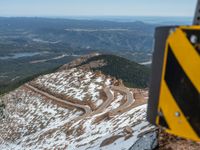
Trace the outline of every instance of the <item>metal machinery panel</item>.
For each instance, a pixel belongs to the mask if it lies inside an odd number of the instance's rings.
[[[183,137],[198,141],[200,141],[200,26],[183,26],[181,27],[162,27],[156,29],[155,38],[155,47],[153,59],[152,77],[149,98],[148,113],[147,117],[150,122],[156,125],[159,125],[165,128],[167,132]]]

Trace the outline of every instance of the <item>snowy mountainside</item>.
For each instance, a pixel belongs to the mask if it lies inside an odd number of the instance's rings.
[[[27,149],[56,149],[79,150],[94,150],[98,149],[105,150],[110,149],[123,150],[128,149],[139,143],[140,149],[150,149],[156,146],[156,138],[157,132],[155,127],[149,124],[146,120],[146,102],[148,97],[148,93],[147,89],[128,88],[124,86],[122,81],[110,76],[97,71],[96,72],[89,69],[89,67],[73,67],[77,65],[77,63],[73,62],[70,64],[66,65],[56,72],[38,77],[30,82],[23,85],[17,89],[1,97],[0,96],[0,101],[4,101],[5,107],[3,111],[5,117],[1,118],[0,131],[0,149],[16,149],[20,150]]]

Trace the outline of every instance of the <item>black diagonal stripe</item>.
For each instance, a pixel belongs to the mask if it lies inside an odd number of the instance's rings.
[[[165,80],[170,91],[177,103],[180,108],[186,117],[188,121],[191,125],[194,130],[200,137],[200,94],[189,79],[188,77],[177,60],[172,50],[169,45],[169,47],[167,57],[166,72],[165,76]],[[200,71],[200,70],[193,70],[196,71]]]
[[[161,115],[159,117],[159,125],[161,125],[161,126],[166,128],[169,129],[170,129],[168,124],[162,111],[161,109],[160,111]]]
[[[183,32],[185,32],[187,37],[187,38],[191,44],[192,44],[194,48],[198,53],[200,56],[200,30],[188,30],[184,29]],[[192,36],[196,36],[197,43],[196,44],[192,43],[191,42],[191,38]]]

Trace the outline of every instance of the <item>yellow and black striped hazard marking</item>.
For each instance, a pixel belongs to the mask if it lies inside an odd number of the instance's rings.
[[[167,132],[180,136],[198,141],[200,141],[200,26],[186,26],[184,27],[179,27],[168,37],[165,51],[164,58],[159,98],[158,109],[159,114],[156,119],[156,123],[160,125],[165,127]]]

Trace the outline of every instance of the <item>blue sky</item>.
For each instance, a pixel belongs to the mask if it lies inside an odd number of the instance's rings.
[[[196,3],[196,0],[0,0],[0,16],[188,16],[193,17]]]

